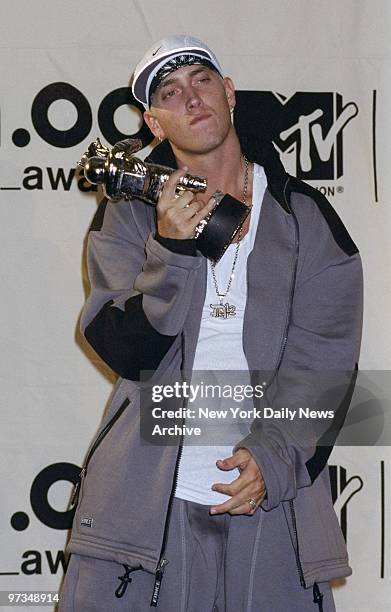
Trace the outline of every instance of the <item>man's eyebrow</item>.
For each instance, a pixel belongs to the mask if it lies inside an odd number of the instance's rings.
[[[202,66],[202,65],[197,68],[193,70],[190,73],[189,72],[190,76],[194,76],[200,72],[202,72],[209,69],[205,66]]]
[[[171,85],[179,80],[177,79],[179,78],[173,77],[168,79],[163,81],[163,82],[159,84],[158,88],[160,89],[167,86]]]
[[[159,84],[158,88],[161,89],[167,86],[174,84],[179,80],[178,77],[172,76],[174,77],[168,78],[161,83]],[[192,77],[199,73],[200,72],[204,72],[202,71],[207,70],[207,66],[201,66],[189,72],[188,74]]]

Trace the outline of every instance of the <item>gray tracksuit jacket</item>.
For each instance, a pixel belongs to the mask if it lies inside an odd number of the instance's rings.
[[[250,434],[235,446],[250,449],[262,472],[268,493],[261,507],[272,513],[281,503],[297,561],[297,578],[303,587],[351,574],[345,544],[332,504],[327,461],[350,401],[360,346],[362,311],[362,271],[358,250],[335,212],[323,195],[304,183],[286,174],[272,145],[242,138],[242,148],[250,159],[264,166],[268,182],[254,245],[247,263],[248,293],[244,317],[243,346],[250,372],[269,372],[268,406],[304,406],[320,401],[336,414],[334,421],[316,420],[310,425],[286,427],[277,423],[253,422]],[[75,497],[76,511],[68,551],[155,571],[159,583],[172,498],[174,494],[180,445],[151,445],[140,440],[140,371],[154,371],[153,381],[170,375],[179,379],[182,371],[192,370],[206,288],[207,261],[194,247],[194,241],[167,241],[157,238],[154,208],[139,202],[102,203],[99,207],[89,232],[88,259],[91,291],[83,311],[81,325],[86,338],[105,362],[119,375],[104,420],[89,449]],[[151,154],[153,161],[175,167],[175,160],[168,144],[163,142]]]

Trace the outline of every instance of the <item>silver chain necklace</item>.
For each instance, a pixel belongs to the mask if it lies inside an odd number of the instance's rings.
[[[227,300],[224,304],[224,300],[229,292],[234,276],[234,272],[236,265],[241,241],[242,227],[241,227],[238,233],[238,241],[236,247],[233,261],[231,271],[226,289],[224,293],[221,293],[219,289],[215,272],[215,264],[210,262],[212,277],[216,293],[219,299],[219,304],[210,304],[211,312],[210,314],[212,317],[225,319],[236,316],[236,306]],[[243,196],[242,200],[245,205],[246,203],[247,191],[248,187],[248,183],[249,161],[243,154],[243,158],[245,163],[245,168],[243,192]]]

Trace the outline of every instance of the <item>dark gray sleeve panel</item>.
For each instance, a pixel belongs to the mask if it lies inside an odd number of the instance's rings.
[[[154,329],[145,315],[142,305],[142,295],[137,295],[125,301],[125,310],[113,306],[113,299],[106,303],[86,328],[84,333],[87,340],[103,360],[121,377],[138,381],[143,370],[155,370],[172,344],[176,337],[161,334]]]
[[[358,253],[358,249],[338,214],[327,199],[322,193],[303,181],[294,177],[290,177],[289,184],[289,191],[307,196],[313,200],[325,220],[334,239],[338,245],[347,255],[351,256]]]
[[[336,416],[331,426],[319,439],[314,453],[311,458],[307,460],[306,467],[312,483],[315,480],[326,466],[338,436],[344,424],[347,415],[354,391],[356,383],[358,371],[358,363],[356,367],[352,373],[350,383],[347,387],[345,395],[343,396],[336,412]]]
[[[157,232],[155,234],[155,240],[163,246],[169,250],[173,252],[185,255],[196,256],[196,239],[175,239],[163,237]]]
[[[81,328],[87,340],[102,359],[121,377],[139,380],[140,370],[156,370],[181,330],[191,301],[190,296],[200,262],[200,257],[173,252],[156,241],[153,235],[156,228],[151,220],[150,209],[145,203],[123,201],[114,203],[103,201],[99,206],[89,232],[87,251],[88,270],[91,290],[81,315]]]

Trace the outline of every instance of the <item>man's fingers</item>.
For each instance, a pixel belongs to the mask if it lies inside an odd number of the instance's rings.
[[[236,509],[245,507],[244,513],[248,513],[251,509],[249,505],[247,500],[251,498],[249,494],[246,498],[236,496],[228,500],[223,503],[216,506],[212,506],[210,509],[210,514],[214,515],[215,514],[222,514],[226,512],[233,513]]]
[[[218,459],[216,462],[217,467],[222,470],[227,471],[231,470],[235,467],[237,467],[236,465],[232,465],[230,461],[226,459],[222,460]]]
[[[242,473],[238,478],[229,483],[214,483],[211,488],[212,490],[226,495],[235,496],[240,496],[244,499],[254,494],[258,495],[262,494],[264,487],[264,483],[259,481],[256,475]]]
[[[196,223],[197,224],[208,215],[215,206],[215,202],[214,198],[211,198],[205,205],[202,201],[201,203],[202,205],[198,212],[194,215],[193,219]],[[195,201],[199,202],[201,201],[197,200]]]
[[[210,514],[213,515],[218,514],[222,514],[226,512],[230,512],[230,511],[235,509],[237,502],[234,501],[234,498],[232,498],[223,503],[216,506],[212,506],[210,509]]]
[[[216,483],[210,488],[214,491],[228,495],[233,496],[240,492],[243,487],[243,483],[245,486],[249,483],[244,483],[241,479],[240,483],[238,478],[230,483]]]
[[[162,194],[163,202],[167,203],[175,197],[177,184],[180,178],[185,175],[188,169],[186,166],[173,172],[170,176],[168,180],[164,185],[162,190]]]
[[[245,449],[240,449],[235,452],[232,456],[224,459],[217,460],[216,464],[219,469],[226,470],[230,470],[236,467],[243,469],[251,458],[251,454]]]
[[[172,198],[169,203],[165,212],[170,213],[175,216],[178,214],[178,211],[187,210],[194,201],[194,194],[189,191],[184,191],[177,197]]]
[[[247,501],[252,498],[258,506],[263,499],[266,493],[266,489],[264,481],[258,467],[251,457],[250,461],[237,478],[230,483],[213,483],[212,490],[231,496],[231,498],[223,503],[213,507],[209,510],[211,514],[220,514],[226,512],[233,514],[252,514],[253,510]],[[226,462],[234,468],[239,460],[243,460],[245,456],[238,452],[233,456],[222,462]]]
[[[237,515],[242,514],[253,515],[256,511],[260,505],[261,504],[257,503],[257,507],[253,509],[250,505],[248,501],[245,502],[245,503],[241,505],[230,511],[231,516],[232,515]]]
[[[204,204],[202,201],[194,199],[194,195],[188,192],[188,197],[181,196],[181,200],[183,199],[184,203],[183,206],[184,212],[183,214],[184,218],[190,219],[197,214],[204,208]]]
[[[180,239],[193,238],[197,226],[215,206],[215,201],[213,197],[206,204],[192,192],[188,190],[181,193],[178,197],[174,197],[176,184],[180,176],[184,174],[185,170],[174,172],[166,184],[168,187],[166,192],[164,189],[157,205],[157,221],[159,234],[164,237]]]
[[[226,512],[233,514],[253,514],[254,511],[251,506],[248,500],[253,499],[256,503],[258,508],[264,497],[265,491],[263,488],[262,491],[255,494],[248,490],[237,495],[219,505],[213,506],[210,509],[210,514],[222,514]]]

